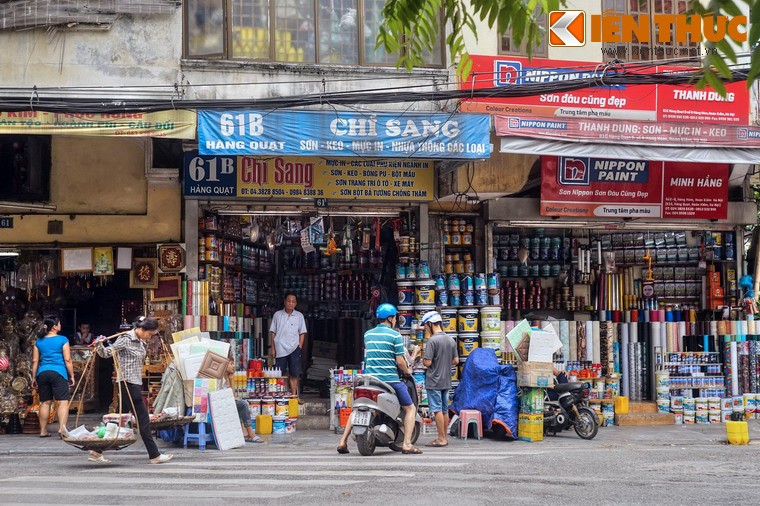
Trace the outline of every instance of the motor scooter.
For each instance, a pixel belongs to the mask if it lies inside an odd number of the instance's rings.
[[[356,440],[359,453],[364,456],[369,456],[373,454],[377,446],[388,447],[394,451],[401,452],[404,436],[404,411],[400,404],[393,387],[371,375],[357,375],[354,384],[354,396],[352,411],[352,433]],[[421,416],[417,412],[414,429],[411,439],[412,444],[416,443],[420,433],[422,422]],[[412,378],[401,378],[408,386],[411,381],[410,391],[416,412],[418,403]]]
[[[554,392],[560,396],[557,401],[546,401],[544,412],[544,433],[548,435],[554,435],[564,430],[574,429],[580,438],[589,440],[594,438],[598,431],[598,419],[596,414],[587,404],[588,391],[581,382],[555,384]]]

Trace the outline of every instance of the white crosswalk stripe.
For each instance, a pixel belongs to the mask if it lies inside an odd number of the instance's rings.
[[[312,446],[288,445],[256,445],[226,452],[187,450],[177,450],[174,461],[160,466],[147,465],[142,455],[112,453],[108,457],[114,462],[110,465],[87,464],[84,454],[55,457],[58,474],[41,479],[30,470],[0,480],[0,495],[2,504],[22,504],[50,502],[87,505],[144,502],[152,504],[207,504],[212,497],[236,504],[249,500],[287,500],[294,503],[311,502],[314,497],[325,497],[324,502],[334,502],[338,498],[358,493],[370,484],[387,483],[388,494],[428,479],[431,473],[446,478],[442,486],[463,493],[498,486],[494,481],[484,481],[483,476],[472,471],[474,464],[495,468],[500,466],[500,461],[548,453],[526,446],[520,447],[477,443],[427,451],[421,456],[407,456],[379,448],[373,457],[361,457],[352,444],[350,455],[337,455],[333,446],[328,448],[324,444]]]

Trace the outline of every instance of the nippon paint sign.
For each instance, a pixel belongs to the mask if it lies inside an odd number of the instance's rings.
[[[566,216],[590,218],[616,217],[622,218],[723,219],[727,218],[728,198],[728,164],[665,162],[584,157],[564,157],[542,156],[541,198],[541,214],[545,216]]]

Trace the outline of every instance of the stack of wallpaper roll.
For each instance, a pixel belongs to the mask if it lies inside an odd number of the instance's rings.
[[[243,334],[249,334],[254,333],[257,337],[261,337],[261,332],[256,333],[255,321],[262,319],[249,316],[246,312],[246,307],[241,304],[224,304],[217,308],[218,314],[212,315],[211,312],[208,281],[184,281],[182,287],[182,297],[183,321],[184,329],[198,327],[203,331],[212,332],[235,332]],[[259,327],[263,326],[260,322]]]
[[[694,311],[639,310],[605,312],[605,321],[574,321],[560,320],[552,323],[562,343],[562,351],[555,356],[555,361],[584,361],[602,365],[603,374],[621,373],[621,393],[634,400],[655,399],[655,357],[657,352],[662,354],[689,351],[724,351],[726,359],[724,366],[727,394],[760,393],[760,328],[754,320],[742,321],[696,321]],[[504,327],[505,332],[511,330],[518,321],[506,321]],[[532,326],[543,326],[545,322],[533,321]]]

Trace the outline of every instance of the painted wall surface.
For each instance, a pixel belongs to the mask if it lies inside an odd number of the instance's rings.
[[[37,87],[110,87],[105,89],[79,90],[40,90],[40,96],[104,96],[120,98],[135,97],[171,97],[174,93],[174,84],[184,84],[185,99],[225,98],[243,99],[294,96],[354,90],[383,90],[399,86],[422,85],[421,91],[432,91],[431,85],[440,85],[449,81],[449,71],[445,69],[419,69],[410,74],[405,71],[386,67],[333,66],[294,63],[182,60],[182,12],[178,8],[175,14],[146,17],[124,16],[118,19],[108,31],[60,31],[50,35],[43,29],[20,31],[0,31],[0,69],[0,86]],[[425,101],[414,105],[410,110],[433,110],[434,106]],[[391,104],[370,109],[404,110],[407,104]],[[129,87],[147,85],[164,87],[150,90]]]
[[[58,213],[135,214],[142,214],[146,212],[147,202],[147,181],[145,175],[145,149],[149,140],[143,139],[110,138],[100,137],[96,139],[70,136],[52,136],[51,203],[56,204]]]
[[[9,244],[52,243],[140,243],[181,240],[181,193],[179,184],[168,186],[149,186],[145,173],[145,152],[146,140],[119,138],[81,138],[60,136],[53,137],[50,203],[57,206],[56,214],[46,215],[36,214],[14,215],[14,229],[0,229],[0,243]],[[48,220],[63,220],[63,235],[48,235],[47,230]]]

